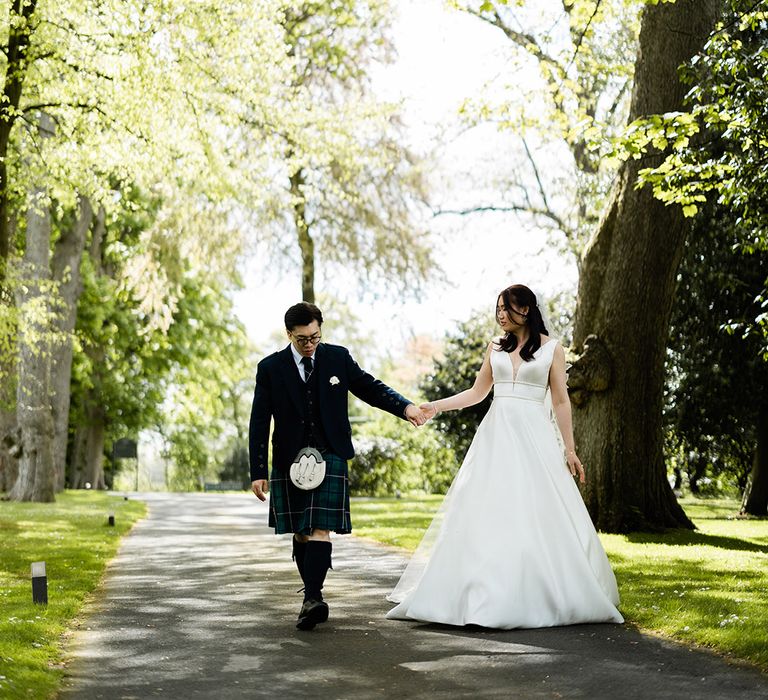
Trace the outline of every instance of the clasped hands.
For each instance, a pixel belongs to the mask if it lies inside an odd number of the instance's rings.
[[[414,426],[418,427],[425,424],[429,420],[435,417],[437,413],[433,403],[430,402],[424,403],[417,407],[413,404],[409,404],[405,411],[405,416]]]

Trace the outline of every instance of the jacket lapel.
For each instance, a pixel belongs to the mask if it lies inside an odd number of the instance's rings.
[[[297,411],[300,416],[304,416],[304,405],[301,394],[301,379],[298,373],[298,369],[296,365],[289,345],[280,353],[281,359],[281,368],[289,396],[293,402]]]

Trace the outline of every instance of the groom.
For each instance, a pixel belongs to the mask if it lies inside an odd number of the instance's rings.
[[[288,308],[284,318],[289,344],[286,348],[263,359],[258,366],[249,430],[250,470],[254,494],[263,502],[270,490],[269,524],[277,534],[293,533],[293,556],[304,585],[304,600],[296,627],[308,631],[328,618],[329,610],[321,592],[331,560],[330,530],[343,534],[351,532],[347,462],[354,455],[347,406],[349,392],[371,405],[408,420],[417,427],[426,421],[420,409],[392,389],[361,369],[345,347],[321,343],[322,312],[313,304],[303,302]],[[290,467],[300,450],[306,447],[317,448],[326,462],[326,473],[322,482],[312,490],[302,490],[293,485],[289,475]],[[268,443],[271,419],[274,419],[272,471],[268,481]]]

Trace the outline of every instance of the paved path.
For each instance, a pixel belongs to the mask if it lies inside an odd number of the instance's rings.
[[[275,537],[266,526],[267,508],[250,495],[184,494],[147,494],[150,515],[126,538],[82,629],[74,636],[63,698],[67,700],[175,698],[350,698],[580,698],[750,700],[768,698],[768,678],[756,672],[730,666],[720,658],[640,634],[622,625],[582,625],[556,629],[500,631],[448,627],[384,620],[389,605],[384,598],[406,562],[391,550],[351,537],[336,537],[332,570],[324,589],[331,608],[331,620],[310,633],[293,628],[301,600],[298,575],[290,558],[290,536]]]

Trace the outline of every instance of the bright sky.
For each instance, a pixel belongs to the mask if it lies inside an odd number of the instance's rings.
[[[360,300],[353,284],[347,284],[338,271],[327,280],[320,264],[316,280],[316,293],[329,293],[345,302],[360,319],[362,333],[385,341],[389,355],[395,356],[408,338],[425,333],[439,338],[478,309],[493,310],[497,293],[509,284],[522,283],[545,295],[565,289],[575,289],[577,276],[574,261],[562,259],[543,233],[524,232],[517,217],[491,212],[468,217],[444,216],[431,219],[429,225],[439,246],[435,254],[444,272],[444,281],[432,284],[420,298],[384,298]],[[440,138],[445,138],[438,165],[442,172],[440,181],[454,181],[467,172],[486,173],[509,152],[509,138],[488,127],[472,130],[455,139],[442,133],[456,134],[456,112],[463,99],[479,94],[484,82],[509,71],[507,41],[496,30],[469,16],[445,9],[442,0],[402,0],[394,34],[398,60],[374,76],[376,88],[385,99],[404,99],[409,138],[418,150],[429,151]],[[294,274],[269,273],[269,261],[256,257],[247,263],[246,288],[235,297],[236,311],[245,324],[251,337],[265,352],[273,350],[269,337],[281,328],[284,309],[300,300],[300,282],[298,265]],[[471,184],[461,191],[462,204],[473,200]],[[445,208],[452,208],[445,195],[438,197]]]

